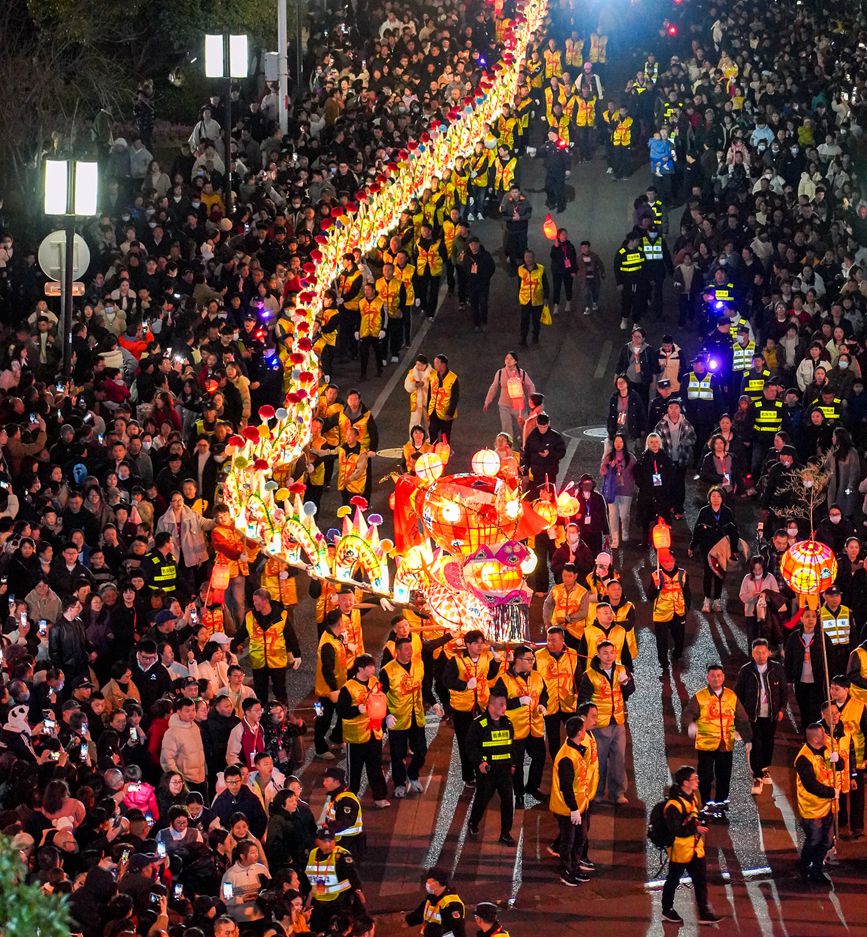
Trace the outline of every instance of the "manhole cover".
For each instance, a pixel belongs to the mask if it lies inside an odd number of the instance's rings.
[[[599,439],[607,438],[607,428],[604,426],[593,426],[582,425],[560,431],[563,435],[573,439],[579,439],[584,436]]]
[[[594,438],[607,438],[608,434],[606,427],[591,427],[584,430],[583,435]]]

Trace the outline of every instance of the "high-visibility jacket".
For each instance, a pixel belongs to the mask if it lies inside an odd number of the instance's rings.
[[[572,714],[576,712],[577,700],[576,674],[579,664],[577,652],[571,648],[565,648],[562,654],[557,658],[546,648],[541,648],[536,655],[536,669],[544,680],[548,698],[547,711],[552,715],[557,713]]]
[[[713,401],[714,397],[712,374],[708,373],[700,377],[693,371],[689,373],[687,380],[687,400],[702,400]]]
[[[545,64],[545,78],[558,77],[562,74],[563,68],[562,63],[561,52],[557,50],[544,49],[543,56]]]
[[[626,627],[631,611],[634,612],[634,604],[626,599],[621,605],[614,609],[612,604],[615,615],[615,620],[623,626],[627,634],[627,644],[633,661],[637,660],[638,655],[637,642],[634,626],[629,628]],[[635,619],[633,615],[633,623]]]
[[[555,91],[551,86],[546,87],[544,95],[546,110],[546,116],[549,124],[553,125],[554,121],[553,110],[554,105],[558,103],[565,108],[568,100],[568,91],[560,84]]]
[[[297,592],[297,576],[290,575],[288,566],[284,561],[269,555],[262,570],[261,581],[261,586],[267,590],[272,600],[278,601],[285,607],[291,607],[297,605],[298,601]],[[320,463],[314,470],[314,474],[322,468],[324,482],[324,464]],[[320,444],[316,448],[322,448],[322,437],[315,441]]]
[[[475,722],[479,728],[479,735],[481,739],[482,760],[490,765],[505,767],[503,763],[511,761],[512,737],[513,732],[509,719],[502,719],[501,724],[506,724],[503,728],[495,726],[489,715],[485,713],[477,718]]]
[[[686,573],[682,568],[677,568],[672,575],[661,569],[652,574],[654,581],[659,582],[660,590],[654,601],[653,610],[653,620],[659,622],[670,621],[676,615],[685,615],[685,599],[683,589]]]
[[[490,695],[490,688],[487,678],[488,672],[493,658],[489,650],[484,650],[477,661],[473,661],[469,654],[463,652],[455,657],[459,678],[463,682],[468,682],[473,678],[477,679],[475,689],[455,690],[450,690],[450,705],[452,709],[461,712],[480,712],[486,709]]]
[[[342,722],[343,740],[349,744],[363,744],[369,741],[372,735],[377,739],[381,739],[383,734],[382,726],[374,725],[368,712],[363,712],[354,717],[344,718]],[[353,706],[366,705],[371,695],[381,690],[381,685],[376,677],[371,677],[365,684],[356,677],[348,679],[343,689],[349,694]]]
[[[469,165],[471,177],[471,184],[477,187],[484,188],[488,187],[489,179],[490,157],[487,150],[480,154],[473,153],[469,160]]]
[[[443,260],[440,252],[441,248],[441,239],[436,239],[427,246],[423,246],[421,242],[418,244],[416,269],[419,276],[423,275],[429,270],[431,276],[436,277],[442,275],[443,265]]]
[[[655,83],[658,78],[659,65],[658,62],[651,63],[646,61],[643,72],[646,77]]]
[[[715,301],[726,303],[730,303],[734,302],[734,285],[730,281],[722,285],[712,284],[706,292],[710,293]]]
[[[339,315],[339,309],[334,306],[329,308],[324,308],[320,314],[319,320],[323,343],[332,347],[336,345],[337,329],[325,330],[334,318]]]
[[[450,370],[442,377],[435,370],[430,381],[430,387],[428,407],[428,415],[434,415],[439,419],[450,419],[458,417],[457,408],[454,408],[454,413],[449,413],[457,380],[456,373]]]
[[[851,638],[851,610],[846,606],[841,604],[836,612],[832,612],[824,603],[820,612],[822,629],[832,646],[849,645]]]
[[[524,739],[531,735],[535,738],[542,738],[544,734],[544,718],[538,710],[540,697],[545,689],[545,681],[537,671],[533,670],[525,675],[519,676],[507,671],[500,676],[499,680],[507,690],[509,700],[512,701],[528,695],[531,700],[530,704],[508,709],[507,714],[513,726],[515,739]]]
[[[757,372],[750,367],[745,374],[744,384],[742,393],[750,397],[753,402],[758,401],[762,396],[764,389],[766,380],[771,376],[767,369]]]
[[[561,583],[554,586],[551,593],[554,606],[550,624],[562,627],[579,640],[583,637],[586,619],[570,622],[566,619],[578,612],[584,597],[589,592],[577,582],[571,591],[567,591],[565,585]]]
[[[362,298],[359,303],[360,324],[359,333],[360,338],[377,338],[384,327],[384,318],[383,301],[376,295],[373,299]]]
[[[581,68],[583,65],[583,58],[584,40],[580,38],[576,41],[569,38],[565,40],[565,62],[568,67],[573,68]]]
[[[346,298],[357,285],[362,276],[361,272],[357,269],[347,273],[342,273],[338,280],[338,287],[340,296],[344,298],[344,309],[351,311],[357,311],[359,302],[361,295],[360,287],[352,298]]]
[[[641,240],[641,248],[646,261],[664,263],[664,241],[659,237],[652,239],[646,236]]]
[[[615,147],[629,147],[631,144],[631,132],[633,123],[633,119],[630,115],[623,118],[617,117],[615,123],[612,135],[612,142]]]
[[[322,649],[325,645],[329,645],[333,648],[335,660],[334,673],[338,691],[345,684],[347,677],[346,651],[343,642],[326,629],[320,639],[317,651],[317,665],[315,679],[315,693],[317,697],[327,697],[333,690],[325,681],[323,676],[321,654]]]
[[[605,64],[607,60],[606,50],[608,39],[607,35],[592,32],[590,38],[589,61],[594,64]]]
[[[688,835],[677,837],[667,851],[671,862],[687,864],[695,857],[703,858],[705,854],[704,841],[703,837],[697,833]],[[698,821],[701,805],[697,792],[691,800],[683,796],[673,796],[666,801],[664,811],[668,810],[670,805],[674,805],[676,809],[686,816]]]
[[[375,288],[389,319],[402,318],[401,296],[403,287],[402,279],[394,274],[389,281],[383,276],[376,281]]]
[[[497,129],[499,142],[507,146],[511,149],[514,147],[516,135],[519,131],[520,124],[518,119],[512,115],[508,116],[502,115],[497,123]]]
[[[288,655],[284,635],[287,617],[287,611],[283,611],[279,622],[266,629],[262,628],[259,624],[252,609],[246,616],[246,625],[249,638],[249,657],[251,669],[274,668],[286,667],[288,662]]]
[[[618,252],[617,258],[618,270],[625,278],[633,278],[639,276],[644,266],[644,257],[643,252],[639,249],[634,249],[630,250],[625,247],[621,247]]]
[[[755,353],[756,345],[755,341],[748,341],[747,344],[742,346],[739,342],[735,342],[733,346],[733,373],[736,374],[746,372],[750,369],[753,357]]]
[[[424,668],[421,660],[413,657],[408,670],[394,659],[388,662],[383,669],[388,678],[389,688],[387,695],[389,713],[395,717],[396,721],[394,728],[398,730],[408,730],[413,724],[423,727],[425,723],[425,715],[422,688],[424,677]]]
[[[705,686],[695,695],[699,710],[695,748],[699,751],[733,751],[735,735],[735,716],[738,702],[736,694],[730,689],[724,687],[719,697]]]
[[[542,87],[544,79],[544,62],[540,59],[533,59],[532,57],[526,62],[525,69],[530,82],[531,88],[537,89]]]
[[[362,453],[361,446],[357,443],[351,448],[344,444],[339,447],[338,466],[338,482],[337,486],[339,491],[348,491],[354,494],[363,494],[365,489],[366,473],[361,473],[357,478],[351,479],[358,468]]]
[[[574,99],[575,104],[574,106],[575,122],[577,127],[593,127],[595,123],[597,98],[593,97],[586,98],[579,96]]]
[[[861,728],[861,722],[864,712],[864,704],[851,694],[844,705],[840,710],[840,720],[846,732],[852,739],[854,743],[856,763],[855,767],[859,769],[863,768],[865,763],[865,738]]]
[[[405,292],[405,304],[408,308],[413,305],[415,301],[415,297],[413,280],[416,271],[414,265],[408,263],[403,267],[395,266],[395,277],[399,276],[403,284]]]
[[[614,644],[616,652],[616,663],[622,663],[623,649],[627,642],[627,633],[623,626],[615,622],[608,632],[604,631],[596,621],[587,626],[584,633],[584,639],[587,649],[587,659],[584,666],[589,669],[596,652],[599,643],[606,640]]]
[[[566,803],[560,786],[559,767],[564,760],[569,762],[573,765],[574,775],[572,785],[572,793],[577,805],[577,809],[583,813],[587,808],[589,802],[587,776],[587,765],[581,752],[577,746],[567,741],[562,746],[555,757],[553,766],[549,810],[557,816],[566,816],[570,815],[570,809]]]
[[[779,400],[771,401],[762,397],[752,405],[753,413],[753,427],[754,431],[770,438],[782,429],[783,403]]]
[[[314,901],[323,902],[333,902],[343,893],[351,889],[351,882],[347,879],[341,880],[338,875],[336,866],[338,858],[342,855],[349,856],[349,852],[336,844],[331,853],[327,855],[320,852],[319,848],[315,847],[310,851],[305,871],[308,879],[312,887],[311,896]]]
[[[626,718],[626,709],[620,679],[628,671],[621,665],[615,664],[612,670],[612,678],[610,683],[606,674],[595,668],[588,669],[586,673],[594,688],[591,700],[598,710],[598,727],[604,728],[612,724],[622,725]]]
[[[148,576],[149,588],[154,592],[161,591],[167,594],[174,594],[177,582],[177,562],[171,552],[165,557],[156,549],[147,554],[143,561],[143,565]]]
[[[830,403],[825,403],[821,398],[813,405],[822,412],[827,422],[831,423],[838,422],[842,419],[842,403],[841,398],[835,396]]]
[[[516,115],[519,119],[522,135],[527,132],[529,125],[529,120],[533,104],[533,100],[529,93],[526,93],[524,97],[519,98],[515,105]]]
[[[517,165],[517,160],[513,157],[508,158],[505,164],[499,156],[494,162],[495,184],[496,190],[502,192],[508,192],[514,182]]]
[[[349,790],[344,790],[333,797],[329,797],[326,806],[325,819],[329,826],[335,822],[337,806],[343,800],[351,800],[356,804],[357,810],[356,820],[352,826],[335,833],[335,838],[338,843],[345,840],[361,834],[363,830],[363,818],[361,805],[357,796]]]
[[[461,919],[465,914],[465,906],[459,896],[447,889],[443,894],[437,897],[432,895],[426,900],[423,912],[424,925],[422,929],[423,934],[428,932],[428,924],[441,925],[443,920],[443,913],[445,909],[454,904],[459,906]],[[453,912],[449,912],[449,919],[453,918]]]
[[[860,669],[860,676],[867,678],[867,650],[860,646],[855,649],[853,653]],[[867,690],[861,688],[853,684],[850,689],[852,696],[857,700],[863,703],[867,704]]]
[[[660,230],[663,228],[664,220],[664,205],[660,199],[657,199],[649,205],[653,214],[653,226],[655,230]]]
[[[587,731],[585,735],[584,748],[584,758],[587,769],[587,774],[588,792],[589,800],[593,800],[597,793],[599,782],[599,769],[598,746],[592,731]]]
[[[541,264],[536,264],[531,271],[522,263],[518,268],[518,275],[520,283],[518,300],[521,305],[540,306],[544,303],[544,293],[545,271]]]
[[[443,236],[443,240],[447,257],[451,257],[452,249],[457,233],[458,223],[454,222],[449,218],[444,220],[442,227]]]
[[[796,771],[796,787],[798,811],[802,819],[819,819],[827,816],[832,810],[834,802],[834,797],[822,797],[812,794],[806,790]],[[835,773],[830,763],[827,750],[823,748],[821,752],[816,752],[805,743],[799,751],[795,761],[803,757],[810,762],[816,779],[819,783],[831,788],[835,787]]]

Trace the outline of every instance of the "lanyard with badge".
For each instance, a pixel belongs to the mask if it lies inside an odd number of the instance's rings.
[[[654,487],[662,487],[662,476],[658,469],[657,461],[654,458],[653,464],[652,483]]]

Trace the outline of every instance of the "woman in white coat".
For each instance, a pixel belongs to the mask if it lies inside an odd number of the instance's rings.
[[[209,557],[205,532],[210,531],[216,524],[216,520],[204,518],[185,505],[181,492],[174,492],[171,496],[169,508],[157,521],[156,532],[166,531],[171,535],[173,554],[177,558],[179,579],[184,580],[190,593],[197,589],[203,577],[203,572]]]

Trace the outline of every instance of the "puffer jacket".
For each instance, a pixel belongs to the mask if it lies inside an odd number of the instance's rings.
[[[169,727],[163,737],[160,755],[160,764],[164,771],[178,771],[186,781],[196,784],[202,783],[206,777],[206,765],[201,733],[196,722],[186,723],[181,720],[178,714],[174,712],[169,721]]]

